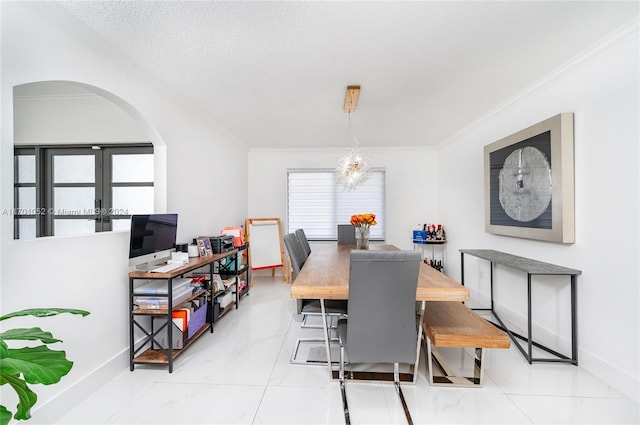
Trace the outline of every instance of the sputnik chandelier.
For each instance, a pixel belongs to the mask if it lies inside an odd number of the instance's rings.
[[[338,184],[342,186],[345,191],[352,191],[366,181],[369,177],[371,172],[370,161],[362,151],[360,150],[357,137],[353,134],[354,145],[348,154],[338,159],[336,170]],[[349,137],[351,138],[352,134],[351,113],[355,111],[360,91],[360,86],[348,86],[346,93],[344,107],[344,112],[349,113]]]

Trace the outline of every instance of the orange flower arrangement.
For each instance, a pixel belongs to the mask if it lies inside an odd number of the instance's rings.
[[[352,216],[350,222],[351,225],[355,226],[356,234],[356,245],[357,249],[368,249],[369,241],[369,228],[377,224],[375,218],[375,214],[368,213],[366,214],[357,214]]]
[[[365,214],[360,214],[352,215],[350,220],[350,224],[354,226],[365,228],[370,228],[368,227],[378,224],[375,220],[376,216],[374,215],[376,214],[369,213]]]

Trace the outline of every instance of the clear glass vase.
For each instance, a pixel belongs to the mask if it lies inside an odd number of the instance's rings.
[[[365,227],[357,226],[355,230],[356,230],[356,245],[357,249],[362,249],[366,250],[369,249],[369,245],[370,229],[369,227]]]

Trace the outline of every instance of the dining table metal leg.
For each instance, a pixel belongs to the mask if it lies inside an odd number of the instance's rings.
[[[323,329],[325,341],[325,346],[330,379],[333,379],[333,371],[331,354],[329,333],[328,329],[328,325],[324,299],[320,299],[321,313],[323,325]]]
[[[417,383],[418,370],[420,359],[421,349],[422,343],[421,345],[421,340],[423,333],[423,322],[425,311],[426,305],[426,301],[421,301],[420,313],[418,323],[418,334],[416,352],[416,358],[415,363],[413,369],[413,383]]]

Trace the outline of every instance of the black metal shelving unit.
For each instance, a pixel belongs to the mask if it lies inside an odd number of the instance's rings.
[[[211,285],[211,278],[218,267],[218,273],[231,263],[236,264],[238,249],[226,252],[202,257],[191,258],[187,265],[166,273],[156,273],[141,271],[134,271],[129,274],[130,336],[130,371],[134,370],[136,364],[159,365],[167,365],[170,374],[173,370],[174,359],[179,355],[208,330],[213,333],[214,323],[217,319],[214,313],[214,300],[231,290],[231,284],[227,291],[215,292]],[[207,306],[205,323],[189,337],[184,337],[181,348],[173,348],[173,312],[182,306],[188,305],[195,300],[199,300],[200,307]],[[205,286],[177,304],[173,304],[174,279],[196,272],[206,268],[209,279]],[[152,294],[135,291],[139,285],[135,282],[148,280],[166,280],[168,291],[164,294]],[[135,303],[136,297],[167,298],[166,308],[139,308]],[[167,347],[163,346],[158,339],[160,334],[166,332]],[[142,338],[136,342],[135,329],[142,331]],[[163,322],[155,326],[153,318],[163,318]],[[235,289],[237,306],[238,278],[236,277]],[[234,259],[230,262],[226,259],[230,257]]]

